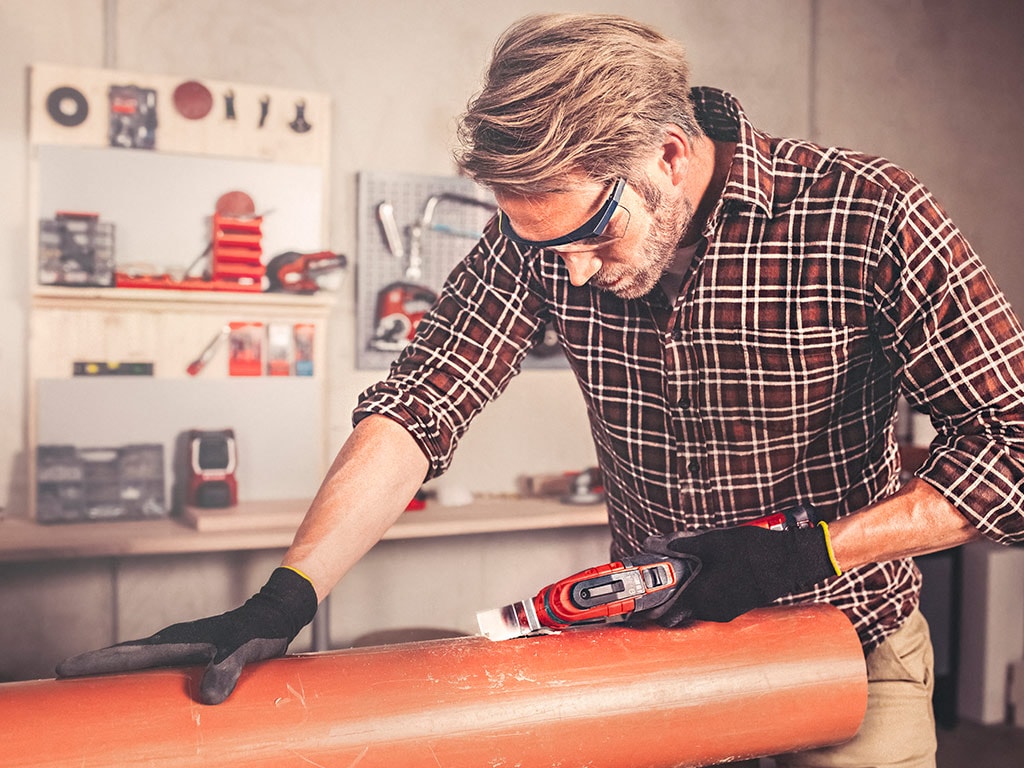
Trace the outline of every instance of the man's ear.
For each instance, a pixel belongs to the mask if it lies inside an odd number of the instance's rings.
[[[685,177],[693,158],[694,153],[690,138],[678,126],[670,124],[666,129],[661,147],[658,161],[659,171],[672,181],[673,186],[681,183]]]

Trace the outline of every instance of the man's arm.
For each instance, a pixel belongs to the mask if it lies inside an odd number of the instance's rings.
[[[778,532],[749,526],[715,529],[699,534],[680,533],[647,538],[644,547],[648,552],[691,560],[699,566],[695,577],[654,620],[666,626],[677,626],[693,619],[725,621],[791,593],[804,591],[821,581],[858,566],[942,550],[978,538],[981,534],[935,489],[925,481],[915,478],[895,495],[824,526]]]
[[[426,474],[428,461],[406,429],[386,417],[376,416],[363,419],[340,451],[283,561],[260,591],[235,610],[215,616],[171,625],[148,637],[84,653],[61,661],[56,670],[61,677],[131,671],[159,666],[208,663],[198,691],[199,701],[215,705],[231,694],[245,664],[281,655],[300,630],[313,619],[318,605],[342,575],[372,547],[405,508]]]
[[[375,544],[402,513],[426,476],[428,461],[417,443],[403,426],[384,416],[371,415],[359,422],[334,461],[281,564],[296,569],[308,577],[316,590],[318,601],[322,601],[344,574]]]
[[[943,495],[927,482],[915,477],[895,494],[848,516],[839,519],[829,525],[832,548],[838,564],[844,571],[862,565],[921,555],[950,548],[981,537],[977,529],[945,499]]]

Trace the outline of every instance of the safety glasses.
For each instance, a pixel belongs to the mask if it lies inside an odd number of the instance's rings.
[[[544,248],[564,252],[590,250],[622,237],[628,226],[630,215],[628,210],[619,204],[620,199],[628,181],[624,178],[620,178],[614,182],[610,193],[597,212],[585,223],[568,234],[552,239],[539,241],[523,238],[514,231],[506,214],[502,210],[498,210],[498,219],[499,231],[511,241],[521,246],[533,248]]]

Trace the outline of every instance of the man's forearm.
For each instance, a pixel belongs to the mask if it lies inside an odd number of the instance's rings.
[[[323,599],[340,579],[383,535],[401,514],[422,483],[429,465],[418,445],[405,428],[387,417],[370,416],[359,423],[338,453],[281,564],[300,570],[312,580],[319,601]]]
[[[924,554],[953,547],[978,538],[981,534],[933,487],[922,479],[915,478],[895,494],[850,516],[841,518],[829,525],[832,547],[838,564],[844,571],[865,564]]]

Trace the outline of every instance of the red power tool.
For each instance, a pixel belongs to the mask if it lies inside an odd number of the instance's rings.
[[[307,253],[289,251],[277,255],[269,262],[266,268],[269,292],[286,292],[302,294],[314,294],[320,289],[324,276],[347,267],[347,259],[343,254],[326,251]]]
[[[545,587],[532,598],[491,610],[479,612],[477,618],[481,633],[492,640],[504,640],[545,631],[565,629],[572,626],[611,621],[639,611],[648,610],[664,603],[696,573],[688,561],[654,555],[639,554],[614,562],[587,569]],[[767,516],[741,524],[780,531],[813,527],[818,521],[809,508],[801,506],[789,511]]]
[[[377,319],[374,334],[368,344],[369,348],[378,351],[401,351],[412,339],[419,323],[437,298],[436,294],[427,287],[405,282],[397,282],[388,285],[378,295],[376,314]]]

